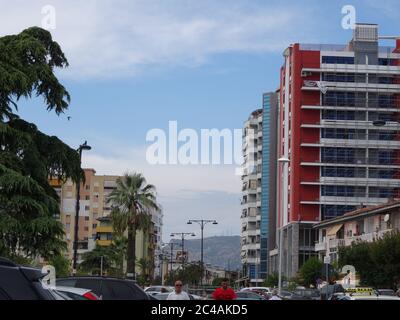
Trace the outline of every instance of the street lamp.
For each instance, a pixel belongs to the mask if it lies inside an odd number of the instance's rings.
[[[184,256],[184,241],[186,236],[190,236],[194,237],[196,235],[193,233],[186,233],[182,232],[184,233],[171,233],[170,237],[179,236],[181,237],[181,241],[182,255],[181,254],[182,260],[182,271],[184,267],[184,259],[185,261],[183,254]]]
[[[190,220],[186,223],[190,225],[196,222],[199,226],[200,224],[201,232],[201,275],[200,284],[202,287],[203,283],[204,270],[203,263],[204,263],[203,258],[203,250],[204,232],[204,226],[209,223],[213,223],[211,224],[216,225],[219,223],[215,220],[206,220],[200,219],[202,220]]]
[[[79,219],[80,203],[80,175],[78,175],[78,178],[76,182],[76,196],[75,217],[74,239],[73,250],[73,275],[76,275],[77,269],[77,260],[78,238]],[[91,150],[91,146],[88,145],[86,140],[82,145],[80,145],[77,151],[79,155],[79,161],[80,167],[81,169],[81,165],[82,153],[84,150],[87,151]]]
[[[288,211],[288,197],[287,182],[285,187],[285,179],[284,180],[282,186],[283,195],[282,198],[282,211],[280,215],[279,241],[279,252],[278,281],[278,293],[281,294],[282,286],[282,268],[283,248],[283,233],[284,215],[286,218]],[[290,160],[286,157],[282,157],[278,159],[278,163],[282,163],[283,167],[284,177],[285,178],[286,166],[289,164]]]

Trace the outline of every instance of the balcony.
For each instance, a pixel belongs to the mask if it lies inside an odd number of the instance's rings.
[[[110,246],[112,244],[112,240],[96,240],[96,244],[100,246]]]
[[[317,252],[321,251],[325,251],[326,249],[326,242],[317,242],[315,245],[315,251]]]
[[[113,231],[113,230],[112,226],[99,226],[96,228],[96,232],[99,233],[112,233]]]
[[[374,148],[395,149],[400,149],[400,141],[375,140],[345,139],[331,139],[321,138],[319,143],[302,143],[301,146],[304,147],[340,147],[363,148]]]

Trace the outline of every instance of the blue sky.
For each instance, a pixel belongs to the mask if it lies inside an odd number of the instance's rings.
[[[346,43],[351,37],[351,31],[341,28],[341,10],[344,5],[355,5],[358,22],[379,23],[381,35],[400,35],[399,0],[334,1],[219,1],[215,0],[193,1],[186,0],[106,1],[6,1],[0,0],[0,35],[16,33],[29,26],[41,24],[43,5],[52,4],[56,11],[56,29],[52,31],[55,40],[60,43],[70,62],[70,68],[57,72],[72,96],[71,109],[59,117],[46,111],[40,99],[20,102],[20,115],[26,119],[35,122],[42,131],[56,135],[73,147],[87,139],[94,149],[84,156],[84,165],[95,168],[99,174],[121,174],[128,170],[143,172],[150,182],[157,186],[164,212],[164,238],[167,242],[169,233],[187,230],[186,222],[188,218],[217,218],[221,224],[208,230],[208,235],[240,234],[240,197],[241,183],[232,166],[148,166],[144,157],[147,144],[145,140],[147,131],[153,128],[167,128],[169,120],[177,120],[179,128],[208,129],[241,128],[249,113],[260,106],[263,92],[277,88],[283,49],[292,42],[317,43]]]

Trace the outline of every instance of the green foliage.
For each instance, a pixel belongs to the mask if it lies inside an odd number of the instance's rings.
[[[127,258],[127,272],[135,275],[136,255],[136,234],[138,230],[148,230],[151,225],[151,215],[153,211],[161,210],[156,200],[156,195],[155,188],[152,184],[147,184],[146,179],[140,173],[126,174],[117,180],[117,188],[112,191],[107,201],[112,205],[112,209],[111,218],[114,232],[118,235],[122,235],[128,229]]]
[[[54,110],[58,114],[66,110],[70,98],[68,93],[55,76],[53,68],[68,66],[67,60],[58,44],[53,41],[49,32],[40,28],[35,27],[24,30],[21,34],[0,37],[0,255],[11,256],[24,255],[28,260],[39,255],[47,259],[61,254],[66,247],[62,239],[64,234],[62,224],[53,217],[59,214],[58,196],[47,180],[50,178],[64,179],[71,178],[76,181],[83,176],[77,152],[66,145],[56,137],[46,135],[38,130],[36,126],[21,119],[14,113],[17,109],[17,102],[21,97],[30,98],[33,93],[43,98],[48,110]]]
[[[277,287],[279,283],[279,274],[276,272],[268,276],[267,279],[264,280],[263,285],[263,286],[270,287]],[[283,275],[282,280],[283,281],[285,281],[285,277]]]
[[[400,282],[400,233],[393,233],[391,234],[386,234],[384,237],[373,242],[356,242],[350,247],[341,247],[339,250],[339,264],[342,268],[345,265],[353,265],[360,276],[360,285],[385,288],[395,288]]]
[[[70,272],[70,261],[62,255],[56,255],[58,256],[54,256],[49,260],[49,264],[53,266],[55,269],[57,278],[58,277],[65,277],[69,276]]]
[[[12,109],[17,107],[16,103],[21,97],[30,98],[34,92],[38,96],[43,96],[45,102],[48,110],[54,110],[58,115],[67,108],[70,101],[70,96],[66,90],[59,82],[54,73],[54,68],[57,67],[63,68],[68,66],[68,62],[58,44],[52,40],[51,34],[47,31],[38,27],[33,27],[27,29],[16,35],[11,35],[0,38],[0,119],[11,118],[15,117]]]
[[[179,269],[169,273],[167,277],[167,284],[172,285],[176,282],[174,281],[180,280],[182,281],[184,285],[195,285],[195,286],[199,285],[200,280],[201,276],[201,269],[200,265],[196,264],[189,264],[191,265],[186,265],[184,269]]]
[[[220,286],[222,282],[225,278],[215,278],[212,282],[212,286],[217,287],[219,287]],[[234,280],[232,279],[228,279],[229,283],[229,286],[233,287],[234,285]]]
[[[299,272],[299,275],[303,284],[307,286],[314,285],[316,284],[316,280],[321,277],[322,277],[321,270],[322,270],[324,265],[322,261],[321,261],[317,258],[310,258],[304,263]]]

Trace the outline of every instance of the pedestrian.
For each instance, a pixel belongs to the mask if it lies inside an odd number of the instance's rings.
[[[272,293],[272,297],[268,300],[282,300],[278,295],[278,291],[275,289],[273,289]]]
[[[183,286],[183,285],[182,281],[178,280],[175,283],[175,290],[170,293],[167,298],[167,300],[190,300],[190,298],[188,294],[182,290]]]
[[[226,278],[222,280],[221,285],[221,286],[214,291],[213,295],[213,299],[216,300],[234,300],[237,298],[236,294],[233,289],[228,286],[228,278],[227,280]]]

